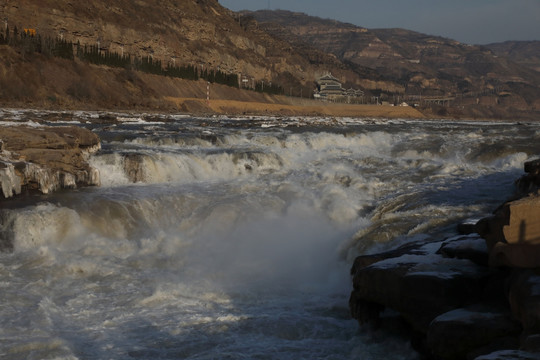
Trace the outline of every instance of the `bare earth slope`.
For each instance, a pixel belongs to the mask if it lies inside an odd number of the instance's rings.
[[[350,65],[374,70],[378,77],[372,77],[364,70],[366,77],[363,86],[374,90],[378,88],[389,94],[399,93],[419,96],[446,97],[457,98],[458,106],[477,105],[499,105],[517,110],[531,110],[540,109],[540,74],[532,69],[514,61],[520,59],[495,54],[487,47],[466,45],[450,39],[422,34],[402,29],[368,29],[331,20],[285,11],[259,11],[244,14],[254,17],[259,23],[260,27],[279,38],[295,44],[302,43],[333,54],[339,59]],[[526,61],[534,62],[534,55]]]
[[[0,1],[0,18],[5,19],[0,35],[7,34],[7,29],[34,29],[40,36],[63,39],[76,44],[98,46],[101,53],[112,52],[126,54],[138,59],[146,57],[161,61],[163,65],[190,65],[201,71],[213,70],[236,75],[248,84],[277,84],[290,97],[310,97],[314,89],[316,78],[329,72],[341,80],[345,87],[363,88],[368,100],[373,96],[391,102],[408,97],[409,101],[426,105],[423,111],[432,116],[490,117],[501,118],[515,117],[534,118],[540,106],[540,73],[503,58],[498,58],[488,48],[472,47],[449,40],[398,29],[374,30],[289,12],[264,12],[236,14],[223,7],[215,0],[136,0],[98,0],[90,2],[76,2],[68,0]],[[35,53],[30,56],[20,49],[0,44],[0,102],[3,106],[76,107],[171,110],[207,112],[216,111],[205,103],[180,101],[176,99],[205,99],[207,84],[162,77],[157,77],[131,70],[92,65],[77,58],[71,61]],[[292,104],[297,100],[240,91],[215,85],[211,91],[214,99]],[[452,108],[431,107],[429,97],[450,99]]]
[[[517,63],[531,68],[539,72],[540,72],[540,41],[509,41],[501,43],[496,43],[485,45],[497,55],[506,57]]]
[[[10,27],[37,29],[40,34],[62,38],[84,45],[99,45],[101,50],[127,54],[137,57],[149,56],[165,64],[194,65],[201,69],[212,69],[245,76],[255,81],[278,82],[288,89],[292,86],[299,95],[301,86],[306,86],[305,94],[312,91],[312,84],[315,77],[327,71],[328,65],[337,69],[344,66],[332,56],[320,52],[318,64],[301,56],[288,43],[276,39],[260,29],[255,22],[240,19],[237,15],[222,6],[215,0],[161,0],[157,1],[143,0],[134,1],[124,0],[71,1],[67,0],[23,0],[0,2],[0,18],[7,19]]]
[[[207,81],[193,81],[149,74],[123,69],[92,65],[63,59],[38,56],[31,62],[24,61],[11,47],[0,45],[0,82],[0,106],[9,107],[31,107],[61,109],[103,109],[180,112],[199,114],[232,114],[261,115],[268,114],[352,116],[419,118],[424,116],[412,107],[352,106],[341,106],[337,104],[324,104],[314,100],[272,95],[215,84],[210,85],[210,101],[206,102],[207,92]]]

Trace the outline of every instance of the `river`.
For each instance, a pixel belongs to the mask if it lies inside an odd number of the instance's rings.
[[[10,359],[417,359],[416,354],[400,331],[364,329],[349,317],[348,302],[351,286],[349,271],[355,256],[385,249],[417,238],[452,236],[460,220],[487,215],[512,193],[514,180],[523,173],[523,162],[540,154],[540,123],[472,122],[441,120],[396,120],[262,117],[225,117],[199,118],[172,115],[77,112],[56,113],[33,111],[3,110],[1,119],[18,123],[74,124],[92,129],[102,138],[102,150],[89,160],[101,173],[101,186],[64,191],[49,195],[28,194],[2,203],[0,211],[0,240],[14,249],[0,254],[0,358]]]

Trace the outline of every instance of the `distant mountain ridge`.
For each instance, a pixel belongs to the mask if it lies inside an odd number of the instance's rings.
[[[293,44],[304,44],[333,54],[340,60],[350,65],[355,69],[361,68],[363,73],[369,73],[366,69],[372,70],[386,83],[394,84],[393,89],[380,89],[391,94],[397,89],[404,94],[422,94],[426,96],[453,96],[474,98],[477,103],[479,96],[503,94],[512,94],[512,98],[493,99],[494,104],[511,100],[513,105],[520,108],[540,107],[540,78],[539,74],[530,67],[520,66],[526,62],[535,63],[537,54],[534,46],[527,47],[530,57],[511,56],[511,51],[498,50],[497,55],[488,47],[463,44],[453,40],[419,33],[402,29],[368,29],[331,20],[285,11],[256,11],[243,14],[257,20],[260,27],[275,36]]]

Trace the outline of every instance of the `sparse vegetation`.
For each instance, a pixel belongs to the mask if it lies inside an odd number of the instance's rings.
[[[100,51],[97,45],[88,46],[86,45],[82,46],[77,42],[76,49],[77,58],[83,61],[89,62],[95,64],[105,65],[113,67],[130,68],[132,63],[131,57],[128,54],[127,56],[121,55],[115,52],[103,51],[105,52]]]
[[[15,28],[12,33],[8,26],[5,31],[0,33],[0,44],[11,46],[22,52],[24,58],[28,60],[36,53],[72,60],[76,58],[82,61],[94,64],[129,69],[157,75],[193,80],[203,79],[210,82],[239,88],[238,74],[229,74],[219,70],[206,70],[198,71],[194,65],[185,65],[179,66],[168,64],[164,67],[161,60],[156,60],[149,56],[139,58],[100,49],[97,45],[83,45],[79,43],[75,45],[69,41],[58,38],[43,37],[34,31],[25,31],[21,33]],[[79,85],[71,85],[68,93],[78,99],[87,98],[88,91],[83,91]],[[282,92],[279,86],[274,85],[254,89],[257,91],[275,94]]]
[[[0,33],[0,44],[8,45],[20,50],[25,58],[30,58],[35,52],[47,56],[53,56],[73,60],[73,46],[71,42],[59,38],[43,37],[35,32],[35,30],[31,31],[27,29],[21,33],[16,26],[11,32],[9,27],[6,27],[6,30],[2,33]]]
[[[270,83],[266,84],[263,82],[258,82],[255,84],[255,88],[254,90],[258,92],[262,92],[271,94],[280,95],[284,94],[284,89],[279,85],[274,84],[276,83]]]

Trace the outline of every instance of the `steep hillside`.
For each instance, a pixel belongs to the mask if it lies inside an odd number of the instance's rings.
[[[211,112],[204,102],[207,96],[207,82],[202,80],[193,81],[149,74],[133,70],[94,65],[55,57],[50,58],[42,55],[37,55],[30,61],[26,61],[10,46],[0,44],[0,106],[11,106],[24,107],[28,104],[38,107],[61,109],[99,109],[140,110],[144,109],[165,110],[181,110],[189,112]],[[210,87],[212,99],[231,99],[249,102],[279,102],[275,97],[253,91],[242,90],[213,83]],[[168,99],[197,99],[201,101],[187,101],[177,108]]]
[[[527,66],[539,72],[540,72],[540,41],[506,41],[508,42],[490,44],[486,46],[499,56],[505,57],[521,65]]]
[[[31,61],[26,60],[9,45],[0,45],[0,107],[31,108],[44,108],[58,110],[108,110],[146,112],[181,112],[204,115],[215,114],[234,114],[257,115],[280,114],[285,115],[338,116],[420,118],[424,115],[411,107],[389,107],[362,105],[329,104],[309,99],[279,95],[273,95],[216,84],[210,84],[210,101],[207,101],[207,82],[203,80],[195,81],[151,74],[120,68],[94,65],[62,58],[35,55]]]
[[[36,29],[39,34],[61,38],[84,45],[98,45],[101,50],[131,55],[135,57],[149,57],[160,60],[164,64],[189,64],[201,69],[212,69],[240,75],[249,80],[248,85],[260,81],[279,83],[289,94],[311,93],[314,78],[330,70],[338,73],[347,71],[347,67],[334,57],[316,50],[309,59],[301,55],[285,41],[276,39],[257,27],[256,22],[240,18],[214,0],[154,0],[102,0],[90,1],[50,0],[17,0],[0,2],[0,18],[6,19],[9,27]],[[346,75],[354,81],[354,74],[350,72]]]
[[[330,71],[347,85],[359,85],[366,89],[386,89],[393,92],[405,92],[404,87],[392,81],[385,81],[385,75],[377,72],[375,67],[368,66],[351,61],[349,54],[354,53],[357,49],[369,46],[370,32],[366,29],[332,20],[327,20],[308,16],[302,13],[294,13],[287,11],[279,10],[275,11],[241,12],[242,19],[253,19],[257,21],[260,28],[277,38],[291,44],[295,50],[312,62],[317,62],[316,58],[321,54],[331,54],[335,60],[342,62],[341,69],[351,70],[345,74],[336,71],[334,67],[327,66],[327,70]],[[373,51],[386,51],[373,47]],[[356,75],[351,76],[351,72]],[[325,64],[322,60],[320,63]]]
[[[62,37],[74,42],[91,45],[98,44],[102,50],[130,53],[135,56],[152,56],[165,62],[196,63],[202,66],[222,67],[231,71],[251,71],[259,76],[265,75],[265,68],[263,60],[267,50],[247,35],[233,19],[229,11],[223,8],[214,0],[195,0],[179,1],[167,0],[149,1],[139,0],[135,1],[123,0],[98,1],[38,0],[22,0],[17,2],[5,1],[0,11],[0,17],[7,18],[12,30],[15,27],[37,29],[40,34]],[[249,63],[244,60],[249,53]]]
[[[229,75],[238,86],[261,90],[277,87],[282,94],[294,97],[311,97],[317,77],[330,72],[347,87],[363,88],[366,101],[398,102],[402,99],[417,103],[438,115],[485,117],[505,117],[512,114],[540,109],[540,73],[495,54],[486,47],[469,46],[450,40],[399,29],[373,30],[285,11],[270,11],[234,13],[220,5],[217,0],[97,0],[89,2],[76,2],[69,0],[5,0],[0,3],[0,17],[5,24],[0,28],[0,104],[26,103],[47,106],[75,106],[79,104],[98,107],[128,108],[132,107],[161,108],[169,106],[165,98],[205,98],[205,83],[175,80],[163,77],[159,80],[141,72],[145,61],[158,62],[159,70],[180,66],[187,66],[199,72],[217,72]],[[35,48],[49,43],[29,44],[20,35],[25,28],[40,39],[60,39],[68,45],[66,59],[59,59],[55,50],[46,52]],[[79,49],[92,46],[96,54],[129,55],[129,60],[115,69],[109,68],[110,64],[93,62],[79,55]],[[223,90],[220,99],[260,99],[259,95]],[[442,101],[447,106],[451,102],[453,110],[430,109],[432,105]],[[9,33],[11,39],[18,33],[21,40],[15,45],[6,40]],[[172,91],[159,84],[168,84]],[[262,97],[268,101],[278,100]]]
[[[540,108],[540,87],[540,77],[538,73],[513,62],[505,57],[496,56],[492,51],[485,47],[467,45],[449,39],[427,35],[401,29],[370,29],[286,11],[260,11],[248,13],[259,22],[260,27],[276,37],[295,44],[302,43],[333,54],[339,59],[351,65],[374,70],[380,76],[371,80],[378,80],[376,87],[385,83],[395,85],[380,88],[383,92],[436,97],[471,98],[464,103],[482,103],[484,97],[492,97],[487,102],[496,105],[502,102],[520,109]]]

